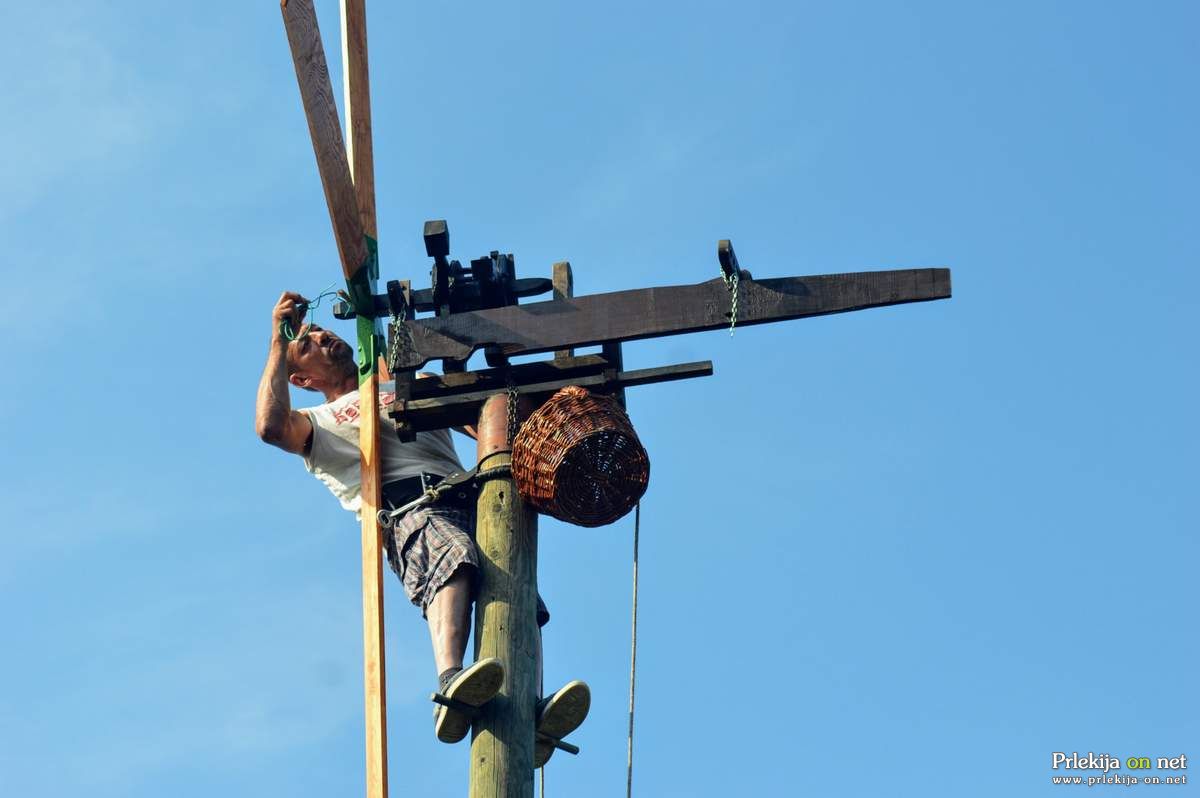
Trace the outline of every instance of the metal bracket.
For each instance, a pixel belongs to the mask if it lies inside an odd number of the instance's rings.
[[[718,258],[723,275],[727,282],[732,280],[740,271],[738,261],[730,240],[726,239],[718,241]]]
[[[481,707],[464,703],[448,697],[439,693],[435,692],[431,694],[431,700],[435,703],[448,708],[462,713],[473,719],[480,712]]]
[[[718,242],[718,258],[724,279],[728,283],[737,275],[743,280],[753,280],[751,273],[747,270],[741,269],[730,240],[725,239]]]
[[[560,739],[552,737],[542,732],[536,732],[537,739],[549,743],[555,748],[572,755],[578,755],[581,750],[578,746],[568,743]]]
[[[415,318],[410,281],[406,280],[390,280],[386,285],[386,295],[388,310],[391,316],[406,319]]]
[[[346,281],[346,295],[352,308],[365,311],[372,306],[375,283],[378,272],[377,242],[371,236],[364,236],[364,242],[367,253],[366,261]],[[383,347],[377,324],[374,318],[359,315],[356,321],[358,352],[358,380],[360,385],[367,379],[378,371],[378,360]]]

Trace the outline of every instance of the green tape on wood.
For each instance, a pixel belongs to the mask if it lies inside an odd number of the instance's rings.
[[[356,316],[359,385],[378,372],[378,361],[383,348],[383,342],[378,322],[375,317],[374,296],[379,271],[377,241],[369,236],[364,236],[367,252],[367,258],[347,281],[347,294]]]

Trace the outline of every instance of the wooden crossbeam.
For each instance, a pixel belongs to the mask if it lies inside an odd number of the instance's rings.
[[[453,314],[448,316],[407,321],[400,329],[398,369],[414,369],[433,359],[448,358],[466,360],[474,350],[493,345],[506,355],[511,356],[599,344],[729,328],[732,294],[721,278],[699,284],[632,290]],[[751,280],[744,273],[739,288],[737,326],[743,326],[950,297],[950,269],[928,268]]]
[[[509,376],[521,396],[538,405],[564,386],[575,385],[594,391],[616,395],[626,388],[713,375],[711,360],[624,372],[614,367],[602,356],[586,356],[564,360],[559,359],[515,366],[510,371],[498,369],[417,379],[413,385],[413,398],[403,401],[403,408],[397,410],[414,432],[471,424],[488,398],[506,392]],[[458,377],[475,379],[449,379]]]
[[[517,388],[534,383],[594,375],[613,368],[612,364],[601,355],[582,355],[465,372],[448,372],[444,374],[428,374],[415,379],[411,386],[409,399],[425,399],[479,391],[504,390],[511,383]]]

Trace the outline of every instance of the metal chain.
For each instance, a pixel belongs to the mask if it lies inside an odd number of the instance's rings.
[[[407,306],[403,304],[399,315],[393,312],[391,318],[389,330],[390,337],[387,360],[389,371],[395,373],[399,352],[399,341],[400,337],[399,332],[400,325],[406,321],[407,313]]]
[[[507,442],[511,448],[518,430],[518,408],[519,394],[510,371],[507,376]]]
[[[740,284],[740,270],[735,270],[732,277],[727,277],[722,273],[726,283],[732,294],[731,307],[731,314],[730,335],[733,335],[737,320],[738,312],[738,304]]]

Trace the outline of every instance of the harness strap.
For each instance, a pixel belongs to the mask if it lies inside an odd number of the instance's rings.
[[[425,486],[423,491],[401,506],[390,509],[378,510],[377,517],[381,526],[390,528],[405,513],[418,507],[438,501],[451,494],[457,493],[462,501],[466,502],[471,494],[476,494],[482,482],[497,478],[511,476],[511,466],[502,465],[480,471],[477,464],[474,468],[464,472],[455,472],[443,478],[435,485]],[[424,486],[424,476],[421,482]]]

